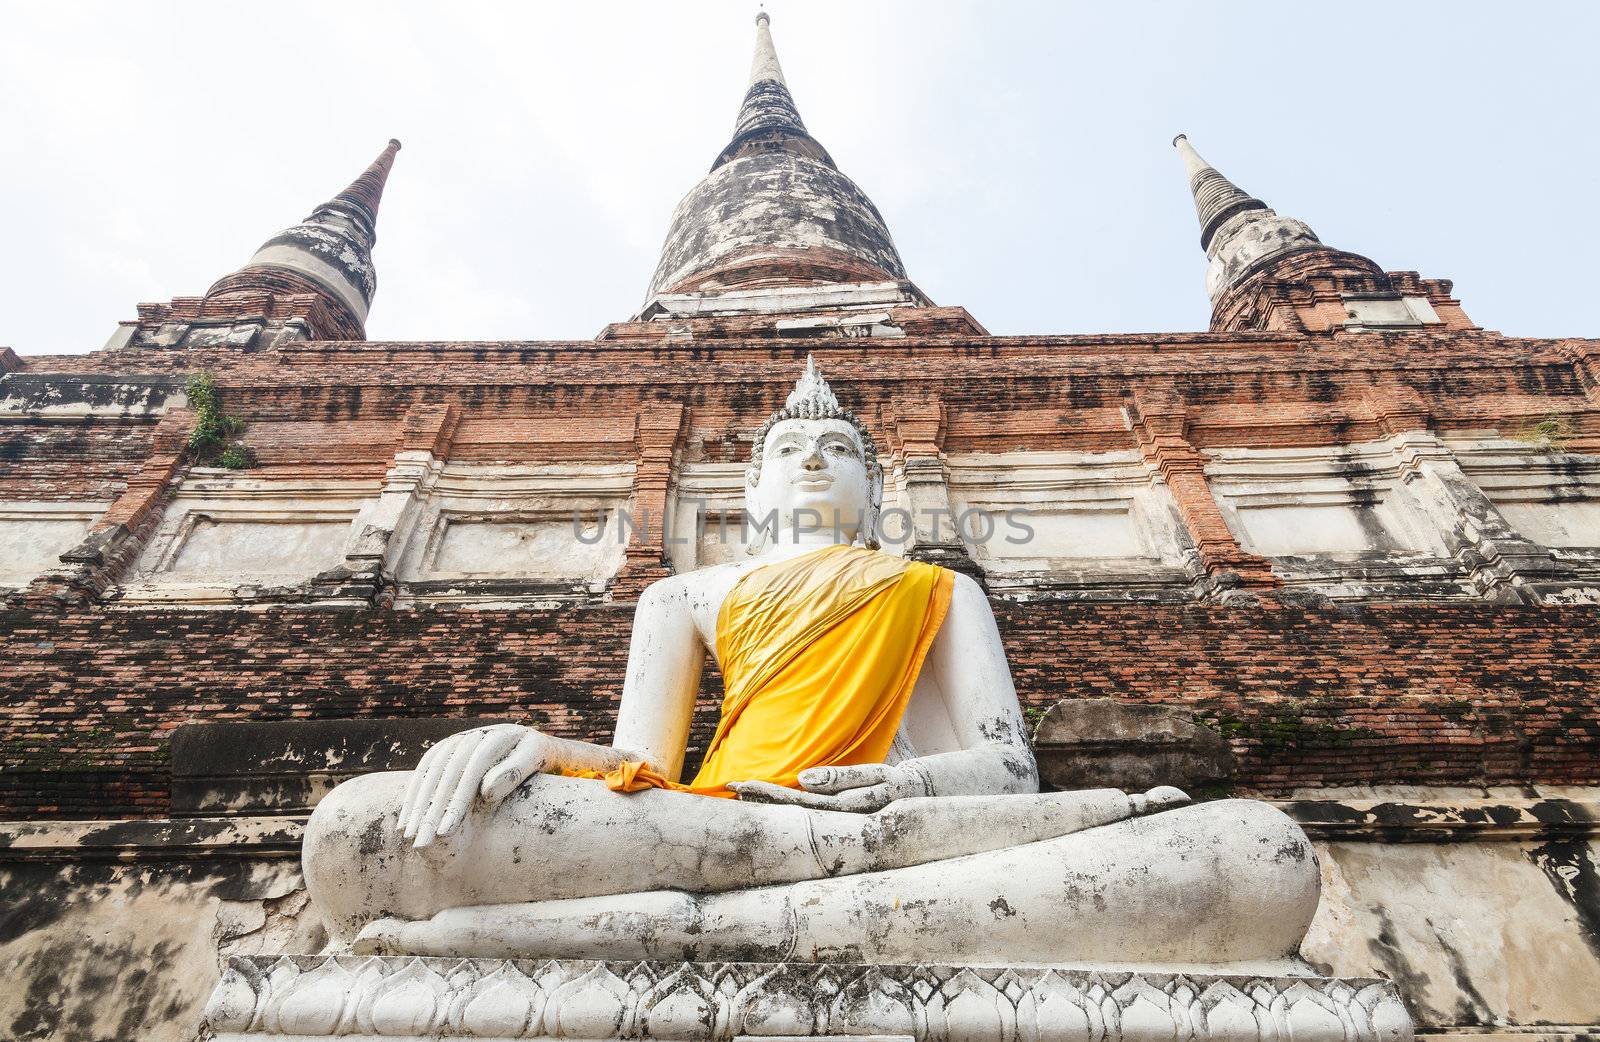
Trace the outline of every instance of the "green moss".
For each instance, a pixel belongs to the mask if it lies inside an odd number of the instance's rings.
[[[1239,739],[1272,751],[1310,747],[1321,748],[1349,746],[1359,740],[1378,736],[1379,732],[1365,727],[1345,727],[1325,721],[1305,719],[1309,708],[1299,703],[1289,703],[1280,707],[1275,707],[1252,719],[1242,719],[1227,713],[1221,713],[1209,718],[1197,716],[1200,721],[1210,726],[1228,740]]]

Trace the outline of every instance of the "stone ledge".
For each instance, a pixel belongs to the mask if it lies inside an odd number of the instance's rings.
[[[992,1040],[996,1042],[1170,1042],[1173,1038],[1274,1042],[1410,1042],[1413,1026],[1393,983],[1384,980],[1246,976],[1053,968],[1014,968],[917,965],[603,962],[334,956],[248,956],[231,958],[206,1008],[205,1027],[216,1042],[357,1037],[411,1040],[469,1037],[483,1039],[659,1039],[680,1042],[720,1042],[743,1037],[900,1036],[927,1042]]]
[[[1458,1026],[1418,1031],[1415,1037],[1432,1042],[1593,1042],[1600,1037],[1600,1024],[1543,1024],[1523,1026],[1514,1025],[1474,1026]]]
[[[253,859],[298,857],[306,817],[270,816],[263,817],[54,821],[0,821],[0,863],[23,861],[164,861],[197,858],[235,857]]]
[[[1503,841],[1540,838],[1590,838],[1600,834],[1600,803],[1559,798],[1527,799],[1490,799],[1419,803],[1382,799],[1277,801],[1276,805],[1294,818],[1311,837],[1325,841],[1445,843],[1475,841]]]

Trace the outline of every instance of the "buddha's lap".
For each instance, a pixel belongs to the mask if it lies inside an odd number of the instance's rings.
[[[483,873],[483,863],[500,863],[533,879],[551,872],[584,872],[609,862],[661,861],[661,848],[705,849],[712,864],[754,844],[776,851],[773,862],[714,879],[640,873],[638,890],[663,888],[717,891],[799,882],[827,874],[795,865],[806,859],[820,820],[830,829],[869,828],[874,816],[813,811],[786,805],[755,804],[655,789],[627,794],[612,792],[596,780],[547,776],[531,779],[497,806],[476,811],[457,835],[435,841],[439,849],[419,853],[393,828],[409,775],[395,772],[364,776],[341,785],[319,805],[307,827],[307,845],[361,850],[365,862],[379,846],[395,855],[385,859],[396,873],[466,879]],[[1091,873],[1125,874],[1117,858],[1145,866],[1160,860],[1173,872],[1234,873],[1240,886],[1256,891],[1316,877],[1315,859],[1297,826],[1269,804],[1235,800],[1168,811],[1060,837],[1011,844],[991,842],[975,853],[931,858],[923,866],[979,859],[998,864],[1007,850],[1027,850],[1025,860],[1068,861]],[[524,901],[585,895],[585,879],[563,878],[553,891],[511,885],[498,900]],[[1071,794],[1040,794],[1034,797],[994,797],[1001,800],[1060,799]],[[628,892],[612,879],[593,894]],[[915,801],[937,807],[938,800]],[[909,866],[882,871],[907,872]]]

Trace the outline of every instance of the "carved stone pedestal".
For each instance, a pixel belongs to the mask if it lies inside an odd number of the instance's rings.
[[[474,1039],[659,1039],[686,1042],[877,1036],[924,1042],[1298,1042],[1410,1042],[1412,1023],[1392,983],[1378,980],[916,965],[607,962],[344,956],[261,956],[232,958],[206,1009],[206,1029],[219,1042],[322,1039],[337,1036],[399,1040]]]

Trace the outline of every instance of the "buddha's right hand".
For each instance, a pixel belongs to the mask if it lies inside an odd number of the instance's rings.
[[[466,817],[479,795],[491,805],[505,798],[530,776],[544,769],[550,761],[551,740],[534,728],[515,724],[498,724],[457,733],[433,745],[424,755],[410,778],[396,828],[419,849],[429,846],[437,837],[450,835]]]

